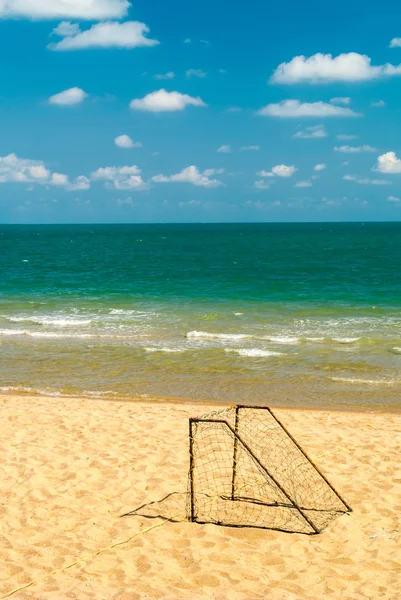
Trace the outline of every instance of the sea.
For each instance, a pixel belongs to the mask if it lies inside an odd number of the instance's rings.
[[[248,223],[230,224],[0,225],[0,393],[16,393],[126,399],[139,398],[157,401],[163,398],[192,401],[330,408],[395,409],[401,408],[401,223]]]

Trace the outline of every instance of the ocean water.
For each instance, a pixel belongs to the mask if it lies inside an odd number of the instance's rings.
[[[397,408],[401,407],[401,223],[318,224],[212,224],[0,226],[0,391],[109,397],[154,396],[201,400],[331,407]]]

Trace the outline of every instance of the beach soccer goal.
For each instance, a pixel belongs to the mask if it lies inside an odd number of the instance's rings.
[[[320,533],[332,519],[340,514],[352,511],[350,507],[321,472],[271,410],[266,407],[252,407],[240,405],[189,420],[189,438],[190,460],[187,512],[189,521],[239,527],[244,526],[313,534]]]

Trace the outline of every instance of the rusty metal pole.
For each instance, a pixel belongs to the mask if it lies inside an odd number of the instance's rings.
[[[194,423],[193,419],[189,419],[189,443],[190,465],[190,469],[189,473],[190,481],[190,519],[193,523],[195,520],[195,507],[194,484],[194,473],[195,463],[193,450],[194,444],[193,427]]]
[[[239,418],[239,406],[235,406],[235,424],[234,429],[235,433],[234,442],[233,459],[233,463],[232,472],[233,470],[232,479],[231,500],[235,501],[235,493],[237,474],[237,464],[238,442]]]

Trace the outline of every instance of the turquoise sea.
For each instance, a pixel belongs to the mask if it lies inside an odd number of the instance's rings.
[[[0,226],[0,392],[27,392],[104,397],[156,396],[229,402],[276,403],[301,406],[394,408],[401,407],[401,223],[329,223],[323,224],[209,224]]]

